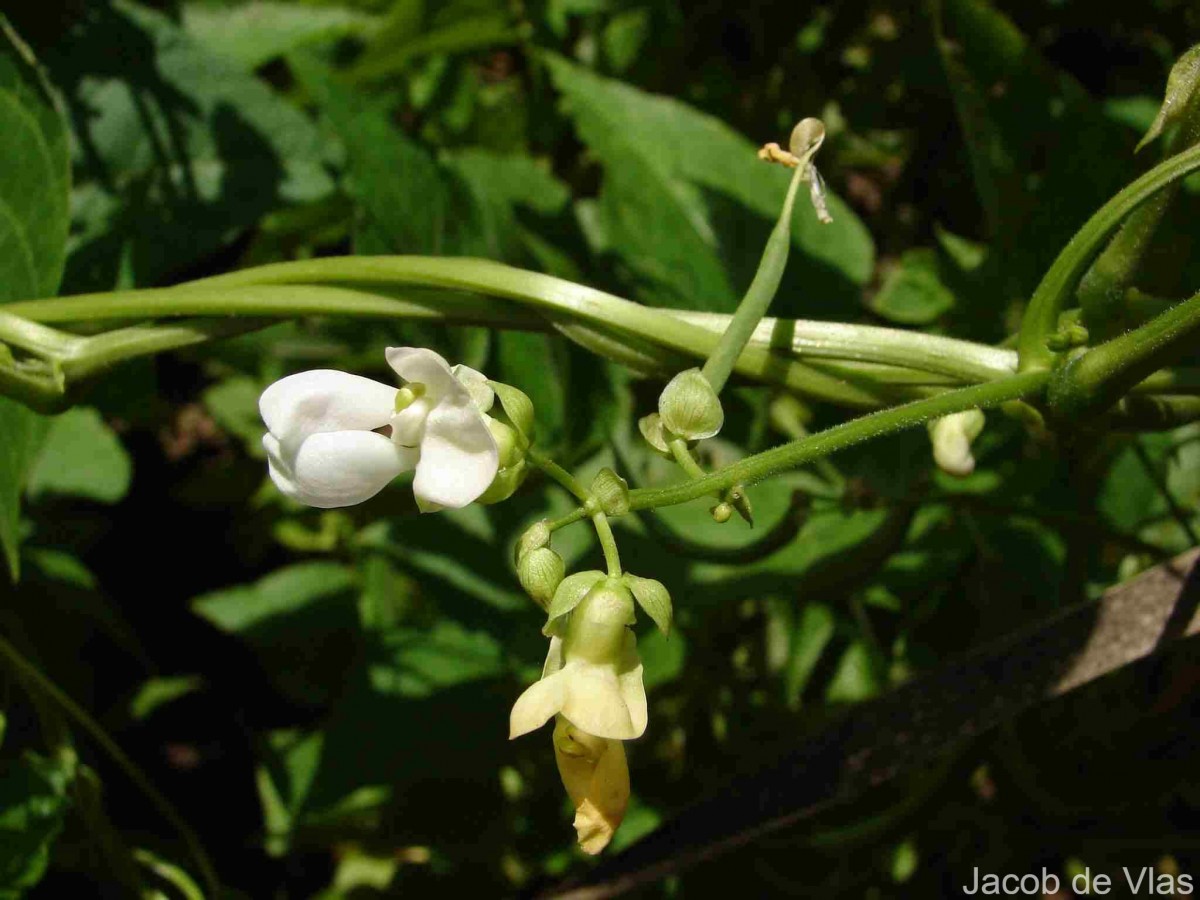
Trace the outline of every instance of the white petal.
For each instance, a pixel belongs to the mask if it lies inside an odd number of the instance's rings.
[[[464,389],[454,377],[446,360],[434,351],[424,348],[401,347],[386,349],[386,359],[396,373],[406,381],[420,383],[426,386],[428,395],[434,403],[448,394],[466,393]]]
[[[412,489],[419,499],[450,508],[461,508],[475,500],[490,486],[498,470],[499,458],[497,445],[482,416],[465,395],[465,403],[445,401],[438,404],[427,417]]]
[[[557,636],[551,637],[548,653],[543,667],[542,678],[545,678],[559,671],[563,668],[563,639]]]
[[[270,385],[261,396],[259,403],[260,413],[269,431],[286,445],[295,445],[311,434],[349,430],[371,430],[387,424],[394,410],[397,388],[359,376],[335,370],[313,370],[286,377]]]
[[[562,708],[564,697],[564,683],[562,674],[556,674],[538,681],[525,690],[515,703],[510,714],[510,740],[539,728]]]
[[[645,726],[639,730],[633,721],[622,694],[616,672],[611,665],[587,663],[581,660],[570,661],[557,677],[565,679],[567,693],[560,712],[571,722],[582,730],[597,737],[625,740],[640,736]]]
[[[463,364],[457,364],[452,368],[452,372],[458,382],[466,389],[475,405],[482,413],[486,413],[492,408],[495,398],[494,392],[488,383],[487,377],[476,370]]]
[[[283,445],[282,464],[296,490],[295,498],[309,505],[321,508],[332,508],[352,505],[363,502],[376,494],[400,473],[412,468],[416,460],[416,452],[396,445],[388,438],[372,431],[340,431],[314,434],[303,441],[293,455],[289,455],[287,444]]]
[[[648,723],[647,702],[643,679],[643,667],[636,649],[636,639],[632,630],[627,630],[621,663],[618,668],[618,679],[620,691],[635,731],[634,737],[639,737],[644,733]]]
[[[290,498],[306,505],[315,505],[315,499],[306,494],[296,485],[291,463],[284,457],[280,443],[272,434],[268,433],[263,436],[263,443],[268,455],[269,474],[272,480],[281,493]]]

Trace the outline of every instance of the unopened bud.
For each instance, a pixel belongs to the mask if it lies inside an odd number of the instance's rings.
[[[728,502],[721,502],[710,509],[710,513],[714,521],[720,524],[728,522],[733,513],[733,507]]]
[[[689,441],[709,438],[720,432],[724,419],[723,410],[718,395],[698,367],[678,373],[665,387],[659,399],[659,412],[663,427],[672,434]]]
[[[488,489],[475,501],[486,505],[501,502],[512,496],[523,482],[528,473],[528,468],[524,459],[520,459],[516,464],[500,469],[497,473]]]
[[[629,512],[630,508],[628,483],[611,469],[606,467],[599,472],[591,483],[590,491],[598,502],[602,511],[609,516],[620,516]]]
[[[564,577],[565,565],[561,555],[547,547],[540,547],[524,555],[518,563],[517,570],[519,580],[524,590],[543,610],[547,609]]]
[[[540,520],[526,530],[519,538],[515,550],[515,558],[518,562],[523,557],[534,550],[549,546],[552,533],[547,520]]]
[[[485,421],[498,449],[499,469],[504,469],[514,465],[524,458],[525,449],[517,431],[510,426],[490,416],[485,416]]]
[[[534,436],[535,414],[533,403],[525,393],[505,383],[490,381],[489,385],[499,400],[504,414],[520,436],[526,448]]]
[[[975,469],[975,460],[971,452],[971,443],[982,431],[985,421],[984,413],[976,408],[935,419],[928,424],[935,463],[946,473],[960,477],[970,475]]]

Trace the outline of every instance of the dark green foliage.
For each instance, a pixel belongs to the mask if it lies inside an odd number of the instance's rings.
[[[935,0],[919,3],[694,3],[681,0],[161,0],[46,1],[0,16],[0,302],[174,283],[264,263],[350,253],[485,257],[590,285],[657,307],[730,313],[751,281],[789,180],[754,154],[805,115],[822,115],[830,131],[819,158],[835,222],[822,226],[801,194],[788,267],[770,315],[901,327],[998,343],[1009,337],[1045,269],[1092,212],[1157,159],[1158,145],[1131,153],[1157,111],[1168,69],[1200,27],[1194,4],[1159,0],[1102,12],[1103,4]],[[642,488],[678,477],[636,434],[660,390],[546,324],[540,332],[334,318],[295,321],[116,369],[55,419],[0,396],[0,632],[102,724],[195,829],[232,897],[508,896],[581,871],[547,730],[508,742],[508,708],[542,669],[544,614],[523,595],[511,559],[516,540],[536,520],[566,515],[576,503],[536,473],[504,504],[421,516],[404,478],[362,507],[321,511],[286,503],[267,481],[256,399],[270,382],[300,369],[337,368],[388,381],[384,346],[425,345],[527,393],[536,411],[536,445],[588,482],[605,466]],[[936,470],[923,429],[851,448],[828,461],[748,488],[756,524],[714,522],[712,497],[614,521],[625,569],[666,585],[672,606],[669,637],[640,612],[637,632],[651,708],[647,736],[628,745],[634,796],[617,851],[715,791],[735,772],[756,772],[859,705],[1193,546],[1200,526],[1200,428],[1137,436],[1097,430],[1053,436],[996,409],[975,446],[977,470],[962,480]],[[944,897],[979,865],[1003,872],[1200,868],[1194,842],[1200,794],[1187,753],[1197,710],[1195,666],[1179,655],[1040,708],[891,781],[645,890],[647,896]],[[3,666],[0,673],[0,898],[118,895],[134,880],[180,897],[200,873],[181,834],[87,735],[75,733],[81,776],[57,744],[55,704]],[[847,419],[846,409],[779,404],[776,389],[734,381],[722,396],[727,424],[698,460],[708,470]],[[1190,295],[1200,282],[1194,177],[1162,219],[1134,285],[1163,299]],[[553,535],[570,574],[604,565],[586,522]]]

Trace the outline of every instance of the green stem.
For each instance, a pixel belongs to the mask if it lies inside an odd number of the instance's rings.
[[[547,526],[552,533],[562,528],[578,522],[587,516],[587,510],[581,506],[562,516],[547,523]]]
[[[1070,359],[1056,370],[1048,395],[1051,412],[1062,420],[1070,420],[1095,414],[1106,409],[1163,365],[1190,349],[1195,335],[1200,329],[1200,293],[1135,329]]]
[[[759,266],[750,286],[725,330],[702,368],[702,373],[719,395],[747,344],[766,312],[779,287],[787,262],[791,241],[791,224],[796,193],[799,185],[808,168],[806,164],[797,167],[791,179],[780,216],[769,237]]]
[[[592,521],[604,555],[608,576],[613,577],[619,577],[622,573],[622,569],[615,537],[605,513],[598,511],[592,515]]]
[[[681,438],[674,438],[668,443],[668,447],[677,463],[690,478],[703,478],[707,474],[692,456],[686,442]]]
[[[579,520],[586,516],[590,516],[604,555],[609,575],[615,577],[621,575],[622,571],[616,541],[606,515],[598,506],[597,502],[588,490],[570,473],[547,456],[531,447],[527,452],[527,459],[542,470],[579,500],[583,506],[549,525],[552,532],[558,528]]]
[[[1007,377],[1017,369],[1017,354],[1010,350],[953,338],[914,331],[866,325],[806,320],[789,320],[768,317],[761,320],[752,333],[750,344],[757,347],[768,347],[809,359],[824,359],[896,366],[942,375],[970,383]],[[724,315],[700,312],[677,311],[672,313],[676,318],[719,331],[730,318]]]
[[[73,322],[190,316],[267,316],[342,315],[455,322],[537,330],[578,323],[589,325],[616,345],[625,340],[677,351],[684,359],[702,357],[716,346],[731,320],[729,316],[652,309],[566,281],[481,260],[435,259],[416,257],[348,257],[275,264],[176,287],[17,302],[6,306],[7,312],[41,322]],[[887,400],[899,366],[969,382],[1005,377],[1016,364],[1011,351],[911,331],[835,323],[768,319],[760,322],[735,367],[744,375],[852,406],[879,406]],[[831,368],[830,360],[842,360],[843,368]]]
[[[1056,330],[1059,314],[1100,246],[1127,215],[1148,198],[1167,185],[1200,167],[1200,144],[1164,161],[1137,179],[1104,204],[1073,237],[1048,270],[1032,296],[1022,322],[1018,346],[1021,371],[1049,368],[1054,355],[1046,345],[1046,339]]]
[[[591,495],[573,475],[549,457],[534,448],[530,447],[526,452],[526,458],[584,504],[588,504],[592,499]]]
[[[485,293],[641,337],[692,356],[706,357],[715,349],[720,336],[702,327],[682,322],[670,314],[632,302],[583,285],[481,259],[414,257],[343,257],[277,263],[193,282],[189,288],[224,288],[260,284],[314,284],[416,286]],[[868,388],[853,385],[794,360],[751,345],[739,357],[735,370],[757,380],[769,378],[795,390],[851,406],[876,406],[884,399]],[[27,306],[14,312],[31,315]]]
[[[212,865],[197,836],[173,805],[93,718],[68,695],[31,663],[4,637],[0,636],[0,655],[22,677],[51,699],[92,738],[143,793],[178,832],[188,847],[207,887],[210,897],[220,897],[220,882]]]
[[[1009,400],[1030,398],[1044,389],[1050,377],[1048,372],[1034,371],[1014,375],[1002,380],[965,388],[869,414],[802,439],[747,458],[699,479],[659,489],[639,489],[630,492],[631,510],[679,504],[741,483],[749,484],[853,445],[919,424],[931,419],[968,409],[993,407]]]

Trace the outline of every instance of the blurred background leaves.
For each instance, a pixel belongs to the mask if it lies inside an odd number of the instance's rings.
[[[975,0],[814,4],[656,0],[49,1],[16,5],[0,59],[0,99],[17,98],[24,125],[0,102],[0,198],[35,228],[27,267],[14,269],[16,232],[0,218],[0,300],[66,293],[164,285],[245,265],[337,253],[479,255],[584,282],[657,306],[729,312],[751,279],[788,177],[753,158],[757,144],[784,140],[797,118],[819,114],[830,128],[821,159],[835,224],[797,212],[792,256],[773,313],[901,326],[1000,342],[1045,267],[1088,214],[1162,151],[1131,152],[1158,108],[1167,71],[1200,26],[1193,4],[1154,0],[1129,8]],[[465,890],[505,896],[581,868],[546,733],[506,742],[507,708],[540,670],[546,643],[509,562],[516,537],[537,518],[564,514],[572,504],[537,478],[504,505],[419,517],[401,483],[360,509],[321,511],[292,507],[266,485],[256,401],[266,383],[296,370],[332,366],[387,380],[385,345],[423,344],[526,390],[536,403],[540,445],[588,479],[607,464],[644,487],[672,476],[632,435],[659,388],[555,335],[385,322],[301,321],[117,370],[71,411],[50,420],[0,398],[0,537],[17,580],[0,586],[0,628],[116,737],[192,821],[234,896],[357,898]],[[973,476],[958,482],[934,470],[924,433],[903,434],[752,489],[757,526],[715,525],[701,501],[617,525],[628,569],[665,582],[676,602],[671,638],[639,628],[653,725],[629,750],[635,796],[618,849],[739,771],[750,771],[857,704],[1195,544],[1200,444],[1194,428],[1147,436],[1089,435],[1053,446],[991,413]],[[1196,774],[1173,762],[1195,704],[1194,669],[1178,663],[1093,700],[1041,711],[884,790],[651,889],[650,893],[937,897],[972,868],[1195,866]],[[18,679],[0,675],[0,896],[64,896],[127,887],[115,862],[143,852],[131,878],[165,889],[166,860],[191,865],[179,839],[114,766],[81,741],[76,749],[103,779],[103,803]],[[796,402],[785,416],[768,388],[734,385],[722,438],[705,449],[713,467],[844,419],[835,408]],[[1138,286],[1167,297],[1195,289],[1195,186],[1189,184],[1161,228]],[[591,534],[579,526],[554,537],[570,568],[595,565]],[[1045,783],[1087,756],[1087,777]],[[1122,782],[1119,826],[1101,796]]]

